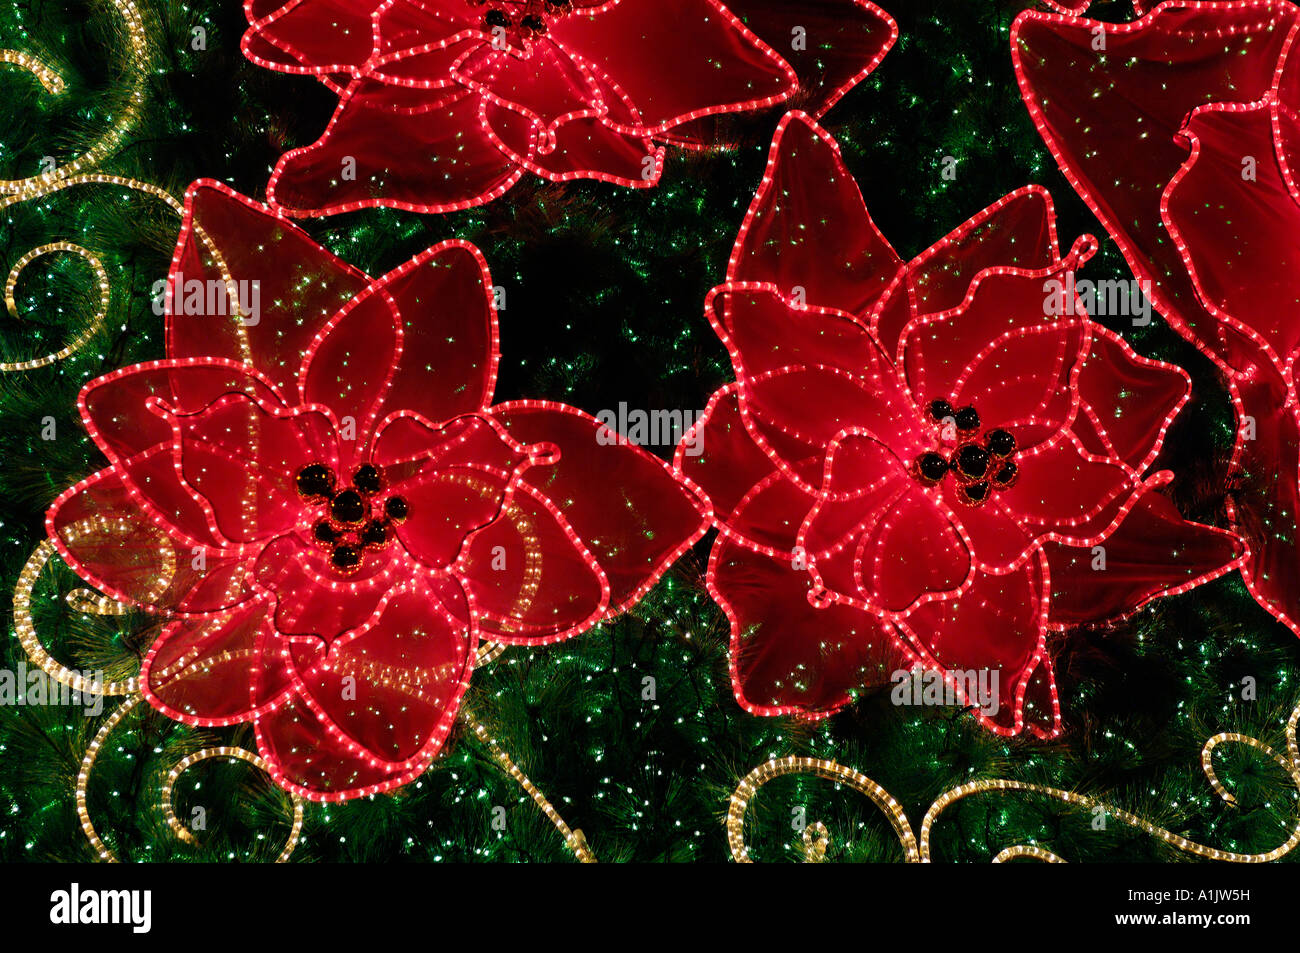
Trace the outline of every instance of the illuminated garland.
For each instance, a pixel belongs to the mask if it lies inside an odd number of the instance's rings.
[[[111,297],[111,288],[107,272],[99,258],[83,247],[69,242],[60,241],[36,247],[20,258],[11,270],[4,288],[5,303],[11,316],[21,318],[14,297],[14,290],[21,272],[32,261],[41,256],[59,252],[69,253],[82,257],[94,272],[100,297],[100,303],[94,315],[81,332],[66,346],[41,357],[19,362],[0,362],[0,372],[10,372],[30,370],[51,364],[75,353],[91,339],[102,327]]]
[[[91,773],[104,743],[123,718],[142,701],[142,696],[135,694],[129,696],[103,723],[85,752],[78,772],[74,791],[77,813],[83,833],[101,861],[112,863],[119,862],[115,852],[104,843],[95,828],[88,811],[88,790]],[[236,747],[220,746],[201,750],[184,758],[170,770],[161,788],[161,808],[168,826],[179,839],[188,844],[196,843],[193,833],[179,823],[172,806],[172,795],[175,783],[186,769],[199,762],[213,758],[225,758],[249,763],[270,774],[269,765],[254,753]],[[286,862],[296,847],[303,823],[305,799],[289,791],[293,812],[290,835],[275,862]]]
[[[869,777],[831,761],[811,758],[790,757],[768,761],[751,771],[732,794],[726,822],[727,838],[735,862],[752,862],[744,837],[744,816],[758,789],[773,778],[794,774],[810,774],[843,784],[869,797],[890,821],[908,862],[932,863],[931,836],[935,824],[946,809],[958,801],[978,794],[1019,792],[1042,795],[1070,805],[1104,813],[1179,850],[1210,860],[1237,863],[1268,863],[1288,855],[1300,842],[1300,812],[1287,839],[1281,845],[1262,853],[1248,854],[1202,845],[1129,812],[1112,807],[1100,798],[1040,784],[1003,779],[980,780],[956,786],[940,795],[929,808],[921,824],[918,840],[898,802]],[[1284,729],[1288,756],[1283,756],[1258,739],[1235,732],[1218,733],[1205,741],[1200,760],[1202,771],[1216,794],[1228,804],[1236,805],[1236,798],[1222,785],[1212,765],[1213,750],[1222,743],[1242,744],[1260,751],[1285,772],[1300,795],[1300,745],[1297,741],[1300,703],[1293,710]],[[816,821],[807,826],[803,832],[804,862],[818,862],[825,858],[829,838],[824,825]],[[1064,862],[1060,856],[1038,845],[1016,845],[1000,851],[993,860],[994,864],[1022,858],[1054,863]]]
[[[804,757],[788,757],[769,761],[753,769],[741,782],[731,796],[726,823],[728,843],[734,860],[739,863],[753,863],[744,840],[744,820],[746,812],[759,788],[774,778],[794,774],[811,774],[846,785],[871,799],[889,820],[904,850],[906,862],[916,862],[921,859],[916,840],[906,815],[897,801],[882,787],[865,775],[831,761]],[[824,858],[829,839],[826,829],[819,821],[804,828],[803,837],[806,862],[819,862]]]
[[[202,749],[184,758],[170,770],[161,788],[161,803],[166,822],[174,834],[185,843],[192,844],[198,843],[192,832],[178,821],[173,808],[173,790],[176,782],[184,771],[195,764],[208,759],[225,758],[234,761],[243,761],[253,765],[269,775],[271,767],[256,754],[238,747],[219,746]],[[286,862],[297,845],[303,823],[305,799],[298,795],[288,792],[294,810],[289,836],[275,862],[280,863]]]
[[[0,180],[0,194],[7,194],[22,200],[37,197],[49,185],[92,167],[115,150],[136,121],[144,99],[143,87],[149,64],[147,35],[140,13],[133,0],[110,0],[121,16],[127,33],[127,54],[124,70],[129,80],[126,106],[115,122],[80,156],[63,165],[31,177],[14,180]],[[18,65],[32,73],[50,94],[59,94],[67,90],[65,81],[37,57],[20,51],[0,50],[0,62]]]
[[[487,729],[480,723],[467,718],[466,722],[478,740],[486,746],[494,759],[511,778],[516,781],[559,832],[568,847],[581,863],[595,863],[596,858],[589,848],[581,829],[571,829],[546,797],[498,744]]]

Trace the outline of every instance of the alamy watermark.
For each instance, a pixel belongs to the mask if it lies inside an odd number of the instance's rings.
[[[1130,317],[1134,327],[1145,327],[1151,323],[1151,282],[1147,280],[1125,279],[1105,279],[1094,282],[1088,279],[1075,279],[1074,272],[1067,272],[1064,281],[1055,277],[1044,282],[1044,314],[1052,316],[1072,316],[1077,313],[1076,300],[1081,302],[1083,313],[1096,317]]]
[[[601,446],[622,445],[672,447],[685,440],[685,455],[692,457],[698,457],[703,452],[703,436],[701,430],[693,427],[701,414],[690,410],[653,410],[631,409],[622,401],[616,410],[605,409],[598,412],[595,417],[602,425],[597,432],[597,441]]]
[[[1000,709],[1000,671],[990,669],[937,671],[917,663],[910,669],[898,669],[891,674],[891,702],[897,706],[973,706],[985,717],[994,717]]]
[[[243,326],[252,327],[260,324],[260,280],[233,280],[229,282],[217,279],[186,278],[183,273],[177,272],[172,282],[160,278],[152,287],[154,313],[161,316],[166,311],[174,315],[207,316],[237,316]]]
[[[102,714],[104,705],[104,695],[100,690],[105,683],[103,671],[71,673],[80,677],[89,687],[86,691],[75,689],[51,676],[39,668],[29,669],[25,662],[20,661],[14,670],[0,669],[0,706],[66,706],[81,707],[86,716],[93,717]]]

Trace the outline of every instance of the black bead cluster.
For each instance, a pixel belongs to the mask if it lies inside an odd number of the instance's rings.
[[[517,25],[521,33],[529,38],[544,35],[549,31],[549,20],[565,16],[573,11],[573,0],[525,0],[525,2],[512,4],[515,13],[519,12],[517,8],[523,6],[526,11],[515,21],[508,6],[493,4],[485,13],[483,19],[484,31],[491,32],[498,28],[508,29]],[[485,0],[468,0],[472,6],[482,6]]]
[[[325,513],[312,524],[311,537],[318,546],[329,551],[331,564],[337,569],[348,572],[359,568],[365,549],[381,549],[391,542],[393,535],[392,525],[405,519],[409,513],[408,503],[401,496],[389,496],[379,504],[378,498],[385,486],[382,470],[373,464],[366,462],[353,469],[348,487],[339,487],[335,473],[327,465],[317,463],[304,466],[296,475],[295,484],[300,497],[310,504],[324,505]]]
[[[1019,478],[1019,468],[1012,458],[1017,448],[1015,437],[1009,431],[999,428],[984,432],[982,441],[977,438],[981,425],[980,417],[972,405],[955,410],[948,401],[939,399],[929,405],[930,416],[939,424],[952,419],[958,431],[964,438],[948,458],[935,450],[920,454],[913,464],[913,474],[918,481],[927,486],[938,485],[951,471],[957,484],[959,500],[971,506],[981,505],[991,497],[993,490],[1009,489]]]

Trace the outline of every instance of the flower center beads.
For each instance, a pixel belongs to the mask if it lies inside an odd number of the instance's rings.
[[[485,8],[482,24],[483,31],[498,36],[497,31],[513,31],[517,37],[532,39],[547,34],[552,23],[566,16],[573,11],[573,0],[466,0],[471,6]]]
[[[956,426],[959,443],[948,457],[937,451],[921,453],[913,463],[914,477],[925,486],[937,486],[951,471],[957,484],[959,501],[977,507],[987,501],[995,490],[1005,490],[1014,485],[1019,476],[1019,469],[1013,458],[1017,447],[1015,437],[1008,431],[999,427],[986,431],[980,440],[981,420],[973,405],[955,410],[948,401],[940,399],[930,403],[929,411],[932,418],[939,424]]]
[[[381,468],[366,462],[353,469],[349,486],[340,487],[334,472],[327,465],[316,463],[302,467],[295,476],[295,485],[301,498],[314,506],[323,506],[323,511],[313,519],[310,536],[316,545],[330,553],[330,562],[338,571],[349,572],[358,569],[365,549],[382,549],[392,541],[393,525],[405,519],[410,511],[404,497],[394,495],[379,499],[385,484]]]

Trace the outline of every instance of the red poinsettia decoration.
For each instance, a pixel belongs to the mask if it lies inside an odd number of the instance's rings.
[[[47,516],[47,529],[68,565],[108,595],[161,616],[161,627],[139,674],[144,696],[159,712],[204,727],[252,721],[261,753],[279,784],[317,800],[340,800],[390,789],[422,773],[449,734],[481,640],[536,645],[575,635],[632,605],[706,528],[705,504],[677,482],[665,464],[636,447],[600,441],[601,423],[571,406],[535,400],[491,404],[499,355],[492,283],[480,252],[465,241],[443,242],[375,280],[329,254],[283,218],[214,182],[200,180],[187,192],[185,217],[167,286],[166,359],[118,370],[85,385],[78,404],[87,430],[110,464],[57,497]]]
[[[1281,621],[1300,633],[1300,541],[1296,527],[1300,498],[1300,404],[1297,400],[1295,365],[1300,348],[1300,197],[1295,178],[1300,92],[1294,38],[1300,19],[1300,8],[1282,0],[1247,0],[1240,2],[1165,2],[1132,23],[1114,24],[1067,16],[1024,13],[1013,26],[1012,48],[1021,89],[1032,117],[1070,182],[1102,221],[1138,277],[1149,284],[1154,304],[1175,329],[1215,361],[1225,377],[1239,416],[1233,455],[1232,522],[1251,549],[1242,573],[1255,599]]]
[[[695,147],[716,144],[709,118],[768,107],[797,96],[820,114],[875,67],[897,37],[896,24],[869,0],[826,0],[798,5],[766,0],[555,0],[244,0],[250,27],[241,44],[248,59],[270,69],[317,76],[341,97],[337,111],[318,142],[283,155],[268,185],[268,201],[292,215],[330,214],[375,204],[436,213],[487,203],[513,186],[526,170],[554,182],[591,178],[633,187],[653,187],[662,173],[663,142]]]
[[[1096,248],[1088,235],[1061,257],[1049,194],[1033,185],[1008,195],[906,264],[876,229],[832,139],[807,116],[792,112],[780,124],[764,178],[732,252],[727,281],[709,295],[707,314],[730,353],[737,380],[718,391],[677,455],[676,469],[708,493],[721,534],[710,558],[708,586],[732,622],[732,681],[738,701],[754,713],[823,716],[846,704],[853,689],[888,678],[902,663],[939,670],[961,699],[973,673],[997,674],[997,701],[981,700],[980,718],[997,733],[1055,735],[1061,725],[1046,637],[1049,627],[1113,621],[1159,595],[1184,590],[1232,569],[1242,553],[1237,539],[1223,531],[1185,521],[1160,490],[1173,474],[1151,470],[1166,429],[1190,395],[1190,380],[1180,368],[1139,357],[1117,336],[1091,321],[1073,293],[1073,272]]]

